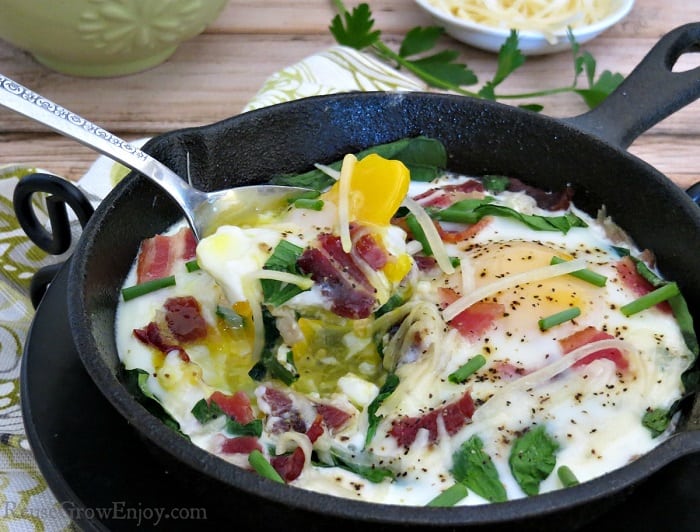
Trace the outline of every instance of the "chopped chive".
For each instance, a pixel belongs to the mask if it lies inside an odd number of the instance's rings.
[[[423,252],[426,256],[432,256],[433,254],[431,247],[425,234],[420,224],[416,218],[414,214],[409,214],[406,218],[406,223],[414,238],[421,244]]]
[[[324,201],[319,199],[300,198],[295,200],[293,204],[296,208],[313,210],[318,211],[322,210],[324,205]]]
[[[248,455],[248,461],[255,471],[262,476],[271,480],[284,484],[285,482],[279,474],[259,450],[255,449]]]
[[[223,319],[228,324],[237,329],[244,327],[244,321],[243,317],[232,309],[222,306],[217,306],[216,310],[216,314]]]
[[[457,482],[449,488],[445,490],[426,504],[429,507],[449,507],[453,506],[468,495],[468,489],[463,483]]]
[[[584,269],[568,274],[580,279],[596,286],[601,287],[605,286],[607,281],[607,277],[603,275],[588,269]],[[556,256],[553,256],[550,263],[552,265],[563,263],[567,261]]]
[[[461,262],[461,259],[458,257],[449,257],[450,262],[452,266],[456,268],[456,267],[460,266]]]
[[[641,311],[649,308],[680,294],[680,290],[675,282],[671,282],[660,287],[619,308],[623,314],[628,317]]]
[[[193,259],[185,263],[185,266],[188,272],[191,273],[200,269],[200,267],[197,260]]]
[[[540,330],[544,331],[555,326],[578,317],[582,311],[577,307],[572,307],[539,320],[538,323]]]
[[[487,362],[483,355],[476,355],[467,361],[467,362],[454,372],[448,376],[448,381],[458,384],[463,383],[467,378],[478,370]]]
[[[560,466],[557,470],[557,474],[559,479],[564,487],[571,487],[580,483],[569,467],[564,465],[565,466]]]
[[[122,289],[122,294],[124,301],[127,301],[160,289],[166,287],[176,285],[175,276],[163,277],[165,278],[156,279],[135,285]]]

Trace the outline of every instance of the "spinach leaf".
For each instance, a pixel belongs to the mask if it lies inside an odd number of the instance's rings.
[[[507,500],[507,495],[504,486],[500,481],[498,473],[489,455],[483,449],[483,443],[478,436],[473,436],[462,444],[457,452],[453,454],[453,466],[451,471],[455,479],[466,486],[474,492],[491,502],[502,502]]]
[[[294,370],[288,368],[277,359],[276,353],[280,338],[280,334],[276,327],[274,318],[266,308],[263,308],[263,321],[265,336],[265,340],[260,360],[249,370],[248,374],[254,381],[262,381],[269,374],[273,378],[279,379],[286,384],[290,385],[297,380],[299,376],[294,367],[293,359],[290,351],[287,356],[287,361]]]
[[[187,435],[182,432],[179,423],[167,412],[156,398],[147,387],[148,372],[139,368],[128,370],[124,368],[123,371],[124,378],[123,379],[125,386],[135,399],[152,414],[163,422],[168,427],[189,440]]]
[[[657,437],[665,431],[669,424],[671,419],[670,412],[668,409],[656,408],[647,411],[642,418],[642,425],[646,428],[650,430],[653,438]]]
[[[296,275],[302,275],[297,266],[297,261],[303,252],[303,248],[298,246],[285,240],[281,240],[275,248],[272,254],[267,260],[264,265],[265,269],[289,273]],[[277,306],[282,304],[305,290],[297,285],[270,279],[261,279],[261,285],[263,292],[265,303],[273,306]]]
[[[515,479],[526,494],[531,495],[538,495],[540,482],[548,477],[554,469],[556,462],[555,453],[559,447],[556,441],[547,434],[544,426],[540,425],[527,431],[514,442],[509,459],[510,469]]]
[[[407,138],[389,143],[377,145],[362,151],[357,154],[358,161],[370,154],[375,153],[387,159],[394,159],[403,162],[410,171],[412,181],[430,181],[438,177],[447,165],[447,156],[445,146],[438,140],[420,136],[412,138]],[[335,180],[320,170],[315,169],[305,173],[293,175],[282,175],[273,177],[270,182],[271,184],[299,186],[322,191],[331,186]],[[338,160],[327,166],[339,171],[343,160]]]
[[[434,218],[443,221],[472,224],[477,222],[486,215],[514,218],[532,229],[540,231],[559,231],[565,234],[573,227],[586,227],[587,225],[582,219],[570,212],[560,216],[548,216],[524,214],[506,206],[491,204],[492,198],[488,197],[482,199],[467,199],[459,201],[443,210],[431,213]]]
[[[372,466],[366,466],[353,463],[342,458],[331,452],[331,457],[332,463],[330,464],[319,462],[314,462],[314,465],[321,467],[337,467],[352,472],[373,483],[380,483],[386,478],[393,480],[395,477],[395,473],[389,469],[385,468],[380,468]]]
[[[365,447],[370,443],[376,433],[377,427],[383,416],[378,416],[376,413],[381,405],[394,391],[397,387],[399,383],[399,377],[395,374],[391,373],[387,375],[384,383],[380,389],[377,395],[367,407],[368,417],[368,428],[365,441]]]
[[[253,436],[260,437],[262,434],[263,425],[261,419],[256,419],[246,424],[242,424],[229,417],[226,422],[225,430],[229,433],[236,436]]]
[[[218,404],[213,401],[209,402],[206,399],[202,398],[192,408],[191,412],[196,419],[202,424],[204,424],[225,414],[218,405]]]

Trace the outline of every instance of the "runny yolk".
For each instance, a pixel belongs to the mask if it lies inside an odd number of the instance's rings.
[[[401,204],[408,191],[410,180],[410,173],[407,167],[400,161],[386,159],[376,154],[370,154],[355,164],[351,177],[349,204],[349,220],[378,225],[388,225],[391,219]],[[339,182],[324,194],[325,198],[337,204],[339,192]]]

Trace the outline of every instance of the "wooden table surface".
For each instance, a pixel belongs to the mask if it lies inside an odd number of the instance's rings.
[[[327,27],[335,13],[331,0],[231,0],[219,18],[202,34],[182,45],[166,63],[141,73],[110,79],[87,79],[58,74],[36,63],[30,55],[0,40],[0,72],[12,78],[128,140],[156,134],[181,127],[207,124],[239,113],[271,73],[335,44]],[[627,19],[583,47],[595,56],[600,71],[607,69],[627,75],[663,34],[684,23],[700,21],[700,0],[638,0]],[[41,167],[73,179],[80,178],[96,156],[93,152],[5,109],[0,108],[0,164],[21,163]],[[650,163],[684,187],[700,180],[700,101],[696,101],[651,129],[634,142],[629,151]],[[508,91],[529,91],[569,84],[573,74],[570,53],[532,58],[503,85]],[[410,0],[369,0],[378,28],[382,30],[386,41],[396,48],[405,33],[414,26],[432,25],[433,21]],[[489,79],[496,67],[496,56],[445,38],[443,44],[462,51],[461,60],[469,65],[481,79]],[[586,110],[582,101],[572,93],[538,100],[545,104],[544,113],[557,117],[573,116]],[[685,54],[678,63],[677,68],[689,68],[700,64],[700,54]],[[347,0],[345,6],[352,7],[360,2]]]

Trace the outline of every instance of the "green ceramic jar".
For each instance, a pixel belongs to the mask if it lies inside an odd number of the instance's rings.
[[[99,77],[124,75],[140,71],[162,63],[172,54],[180,43],[202,32],[220,13],[228,0],[0,0],[0,38],[31,53],[39,62],[56,71],[72,75]]]

